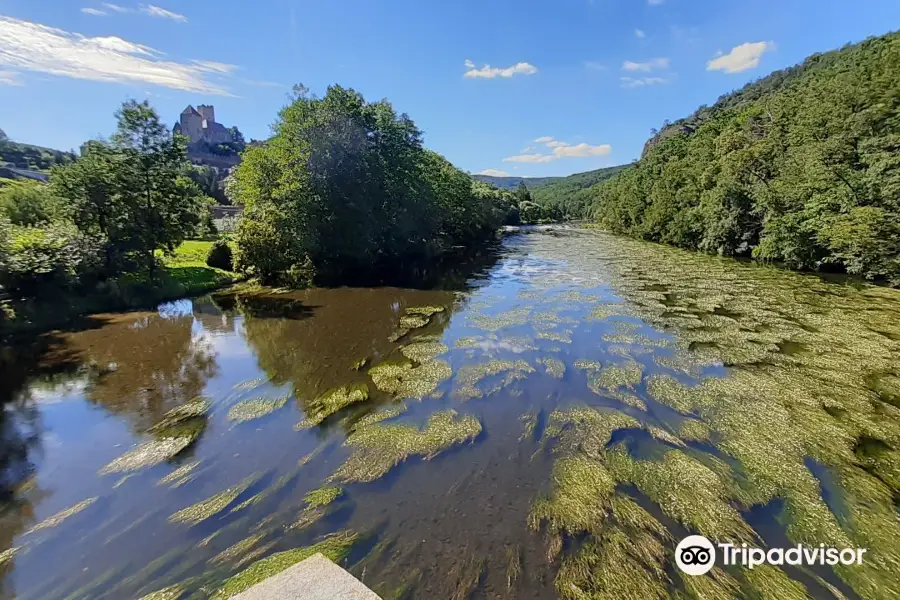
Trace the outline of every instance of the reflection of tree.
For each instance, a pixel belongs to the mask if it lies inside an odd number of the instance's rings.
[[[225,312],[213,298],[209,296],[194,299],[192,308],[194,318],[203,325],[204,329],[211,332],[228,334],[235,332],[235,321],[234,314],[230,312]]]
[[[166,316],[148,313],[125,315],[113,319],[102,328],[66,335],[66,345],[78,353],[92,373],[91,382],[86,391],[86,398],[115,413],[123,413],[130,419],[137,430],[143,431],[160,419],[165,412],[193,398],[201,393],[207,379],[214,375],[217,367],[214,356],[205,338],[192,332],[193,317],[189,314]]]
[[[300,402],[307,403],[329,388],[366,381],[365,372],[354,371],[351,367],[361,359],[368,358],[371,364],[390,354],[398,346],[387,340],[397,328],[405,306],[436,305],[447,307],[447,312],[437,314],[421,333],[439,333],[448,323],[454,296],[447,292],[430,292],[389,288],[338,288],[309,290],[287,294],[259,294],[238,298],[237,306],[245,316],[244,329],[246,340],[255,349],[260,366],[276,384],[291,383]]]

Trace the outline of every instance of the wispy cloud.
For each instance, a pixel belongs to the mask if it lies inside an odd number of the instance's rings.
[[[622,66],[623,70],[634,72],[650,72],[654,70],[663,70],[668,68],[670,64],[670,59],[663,57],[658,58],[654,58],[644,62],[625,61]]]
[[[754,43],[745,43],[735,47],[727,54],[720,53],[713,59],[707,63],[707,70],[713,71],[720,70],[730,74],[742,72],[759,66],[760,60],[765,52],[774,50],[775,46],[774,42],[767,42],[763,41]]]
[[[95,16],[108,16],[108,13],[98,9],[89,7],[84,7],[79,10],[84,14]]]
[[[269,81],[259,80],[241,79],[240,83],[247,85],[258,87],[275,88],[286,88],[290,86],[288,86],[282,83]]]
[[[502,170],[494,169],[485,169],[481,171],[474,174],[478,175],[482,175],[496,177],[507,177],[511,175],[507,172]]]
[[[516,75],[532,75],[538,72],[537,68],[529,63],[525,62],[520,62],[510,67],[503,68],[493,67],[486,64],[482,68],[477,68],[472,60],[466,59],[464,65],[467,70],[463,76],[467,78],[485,78],[490,79],[499,77],[502,78],[510,78]]]
[[[231,95],[224,85],[209,78],[226,76],[221,63],[202,61],[186,63],[161,59],[162,53],[152,48],[116,37],[91,37],[14,18],[0,16],[0,66],[86,80],[127,84],[146,83],[192,92],[219,95]]]
[[[611,153],[612,148],[610,144],[592,145],[582,143],[575,145],[556,139],[550,136],[542,136],[533,141],[553,150],[550,154],[530,153],[524,152],[518,155],[504,158],[502,162],[525,163],[546,163],[565,158],[578,157],[605,156]]]
[[[17,86],[22,86],[24,85],[19,78],[19,74],[17,72],[5,70],[0,70],[0,85]]]
[[[637,38],[642,39],[646,37],[646,33],[642,30],[640,29],[636,29],[635,28],[634,33]]]
[[[668,78],[653,76],[639,77],[624,76],[620,78],[621,87],[629,89],[635,88],[669,83],[671,80]]]
[[[118,5],[113,3],[103,2],[102,6],[111,11],[121,13],[128,13],[132,12],[132,9]]]
[[[172,20],[178,22],[185,23],[189,20],[184,15],[170,11],[160,7],[150,4],[143,4],[140,8],[141,12],[152,17]]]

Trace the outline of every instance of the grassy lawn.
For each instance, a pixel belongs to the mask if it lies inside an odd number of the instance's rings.
[[[182,295],[188,295],[210,290],[231,283],[240,279],[238,275],[230,272],[208,266],[206,262],[206,257],[214,242],[201,240],[189,240],[182,243],[175,251],[173,255],[164,255],[160,253],[165,270],[165,274],[163,286],[169,291],[170,285],[173,289],[167,295],[178,293],[179,289],[183,289]]]

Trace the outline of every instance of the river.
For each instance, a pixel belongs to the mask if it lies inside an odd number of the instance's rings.
[[[0,598],[134,598],[225,597],[273,565],[268,556],[317,544],[384,598],[652,598],[656,597],[839,598],[900,598],[900,292],[692,253],[575,228],[553,227],[508,235],[489,261],[424,288],[344,288],[224,294],[164,304],[154,311],[94,316],[72,330],[45,335],[38,343],[7,350],[3,375],[0,480]],[[690,532],[769,548],[801,543],[868,548],[863,566],[716,568],[706,577],[681,576],[672,559],[675,543]]]

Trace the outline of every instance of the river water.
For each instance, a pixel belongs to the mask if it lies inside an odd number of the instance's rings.
[[[278,553],[317,545],[385,598],[900,598],[900,292],[706,256],[574,228],[549,228],[508,235],[491,258],[422,290],[387,287],[229,293],[161,305],[156,311],[98,315],[75,328],[5,352],[3,383],[0,542],[0,598],[138,598],[221,597],[247,586],[247,572],[268,573],[276,555],[288,563],[303,554]],[[715,569],[704,577],[682,576],[673,563],[674,546],[689,532],[769,548],[801,543],[869,548],[863,566]]]

